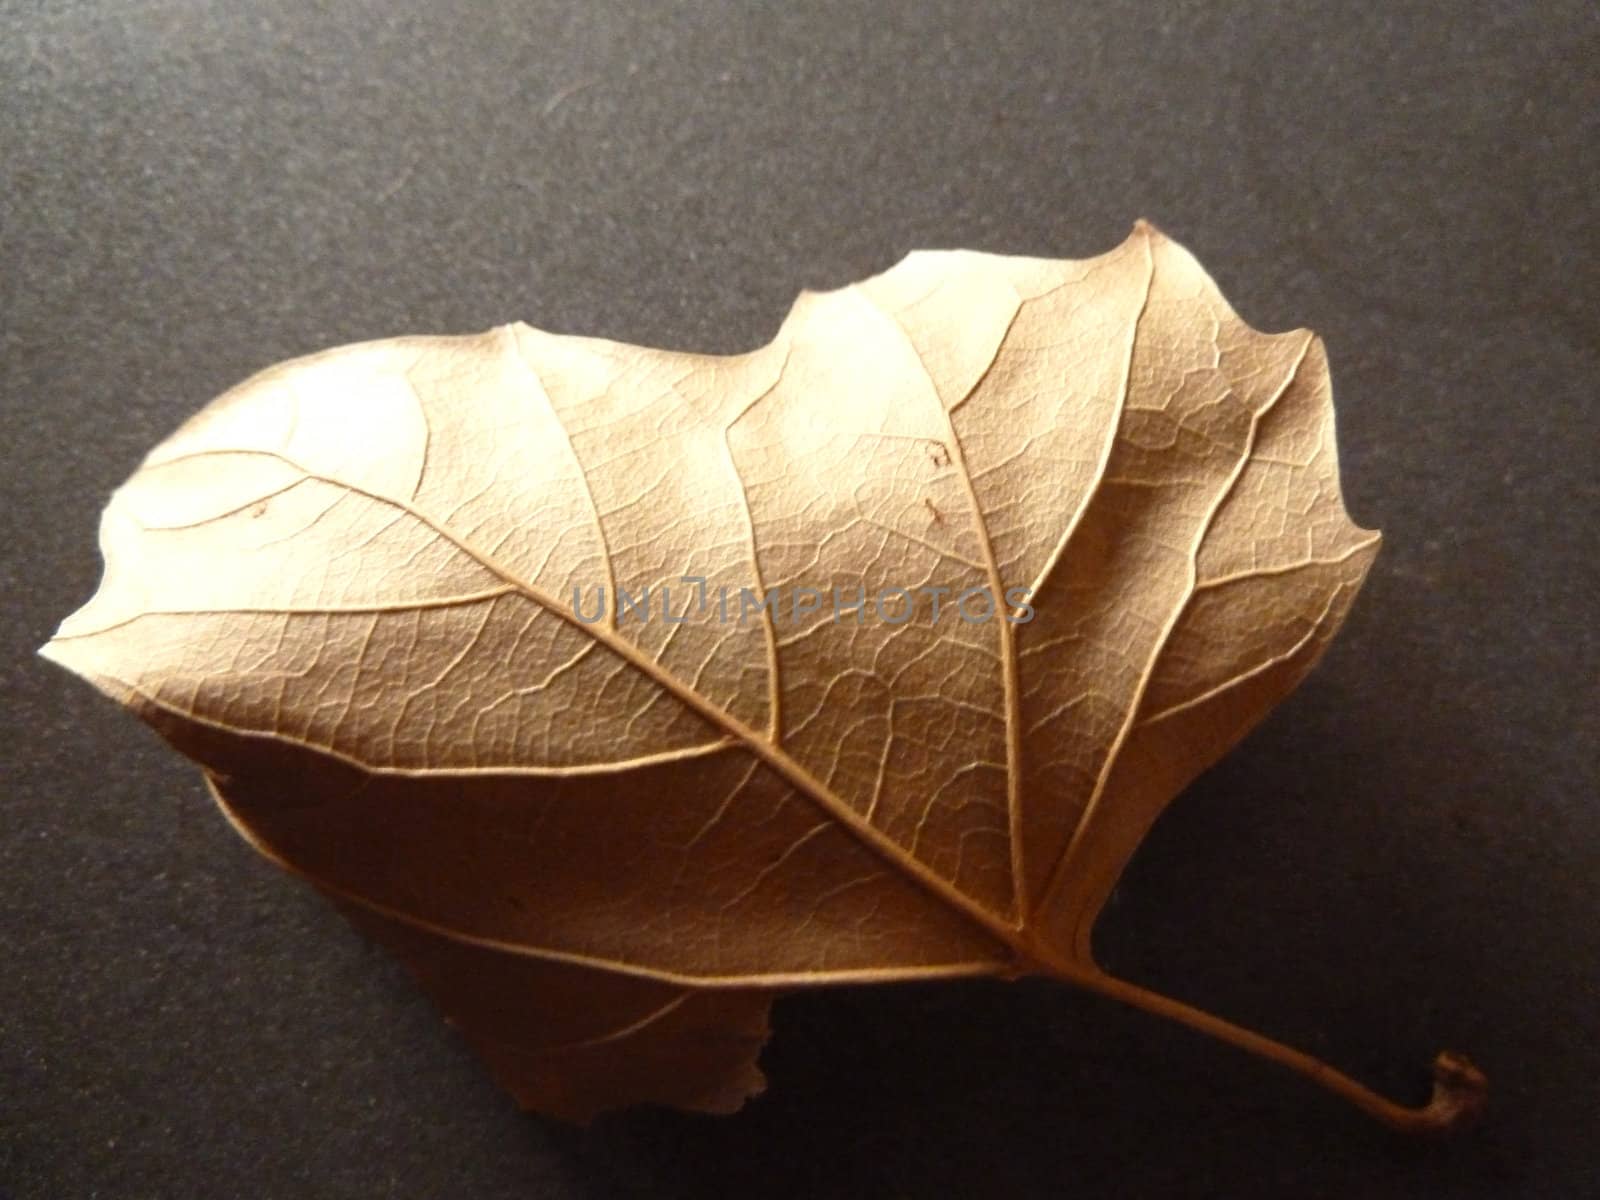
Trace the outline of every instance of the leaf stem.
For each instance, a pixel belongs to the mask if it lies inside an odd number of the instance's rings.
[[[1130,1006],[1183,1025],[1286,1068],[1337,1095],[1390,1128],[1400,1133],[1441,1135],[1471,1127],[1481,1115],[1487,1099],[1487,1079],[1466,1057],[1449,1051],[1438,1054],[1433,1062],[1433,1091],[1428,1103],[1412,1108],[1385,1097],[1314,1056],[1165,995],[1109,975],[1094,966],[1079,966],[1054,960],[1047,965],[1048,972]]]

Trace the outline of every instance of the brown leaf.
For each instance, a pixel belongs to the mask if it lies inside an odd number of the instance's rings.
[[[1309,332],[1263,335],[1242,324],[1189,254],[1142,223],[1120,248],[1084,262],[921,251],[862,284],[800,298],[771,345],[722,359],[505,327],[474,337],[406,337],[338,349],[272,368],[225,394],[155,450],[111,502],[103,518],[104,583],[43,651],[127,704],[205,767],[220,805],[253,845],[314,883],[402,958],[525,1104],[573,1117],[645,1100],[726,1112],[762,1086],[755,1064],[772,994],[795,987],[955,976],[1047,974],[1112,994],[1286,1062],[1396,1123],[1439,1124],[1445,1109],[1403,1110],[1296,1052],[1103,974],[1091,959],[1090,930],[1112,886],[1161,808],[1299,681],[1336,631],[1378,547],[1343,511],[1326,362]]]

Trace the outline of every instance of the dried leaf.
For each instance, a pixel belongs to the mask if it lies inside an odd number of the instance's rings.
[[[222,809],[258,849],[311,881],[400,956],[525,1104],[575,1118],[642,1100],[727,1112],[762,1087],[756,1063],[772,995],[799,986],[1044,973],[1116,996],[1287,1063],[1401,1127],[1447,1125],[1476,1102],[1477,1076],[1451,1061],[1433,1106],[1404,1110],[1297,1052],[1104,974],[1093,963],[1089,933],[1111,888],[1161,808],[1301,680],[1340,624],[1378,548],[1342,508],[1325,352],[1309,332],[1263,335],[1242,324],[1189,254],[1142,223],[1120,248],[1084,262],[923,251],[857,286],[801,297],[771,344],[745,356],[707,357],[544,333],[519,324],[468,337],[407,337],[342,348],[271,368],[221,397],[155,450],[109,505],[103,520],[104,582],[43,651],[126,704],[204,767]]]

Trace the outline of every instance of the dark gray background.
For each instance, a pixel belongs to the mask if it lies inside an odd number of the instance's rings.
[[[1600,19],[1592,3],[1423,4],[535,4],[0,0],[0,526],[6,775],[0,853],[0,1192],[12,1197],[1104,1196],[1575,1197],[1600,1194],[1600,791],[1597,786],[1596,492]],[[505,321],[711,352],[765,342],[799,288],[839,286],[925,245],[1078,257],[1105,251],[1143,214],[1195,251],[1245,317],[1266,328],[1315,327],[1333,356],[1347,500],[1388,542],[1346,631],[1307,686],[1164,817],[1127,876],[1100,937],[1112,968],[1311,1049],[1395,1094],[1420,1098],[1430,1055],[1445,1044],[1475,1055],[1495,1084],[1491,1119],[1471,1138],[1431,1149],[1400,1141],[1281,1071],[1114,1005],[1048,985],[951,985],[817,993],[778,1005],[768,1095],[731,1120],[639,1110],[578,1131],[518,1113],[394,965],[228,831],[188,768],[139,724],[31,652],[95,587],[97,510],[150,446],[225,386],[274,361],[339,343],[406,332],[470,332]]]

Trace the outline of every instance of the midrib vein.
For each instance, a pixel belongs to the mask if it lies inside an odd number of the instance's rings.
[[[745,746],[798,791],[810,799],[898,871],[1009,947],[1018,948],[1017,927],[976,901],[892,842],[780,747],[730,713],[699,694],[606,626],[585,623],[545,592],[417,506],[351,482],[312,471],[280,452],[260,449],[213,448],[165,461],[162,466],[199,458],[238,455],[263,457],[279,461],[311,478],[406,513],[557,618],[601,644],[692,711]]]

